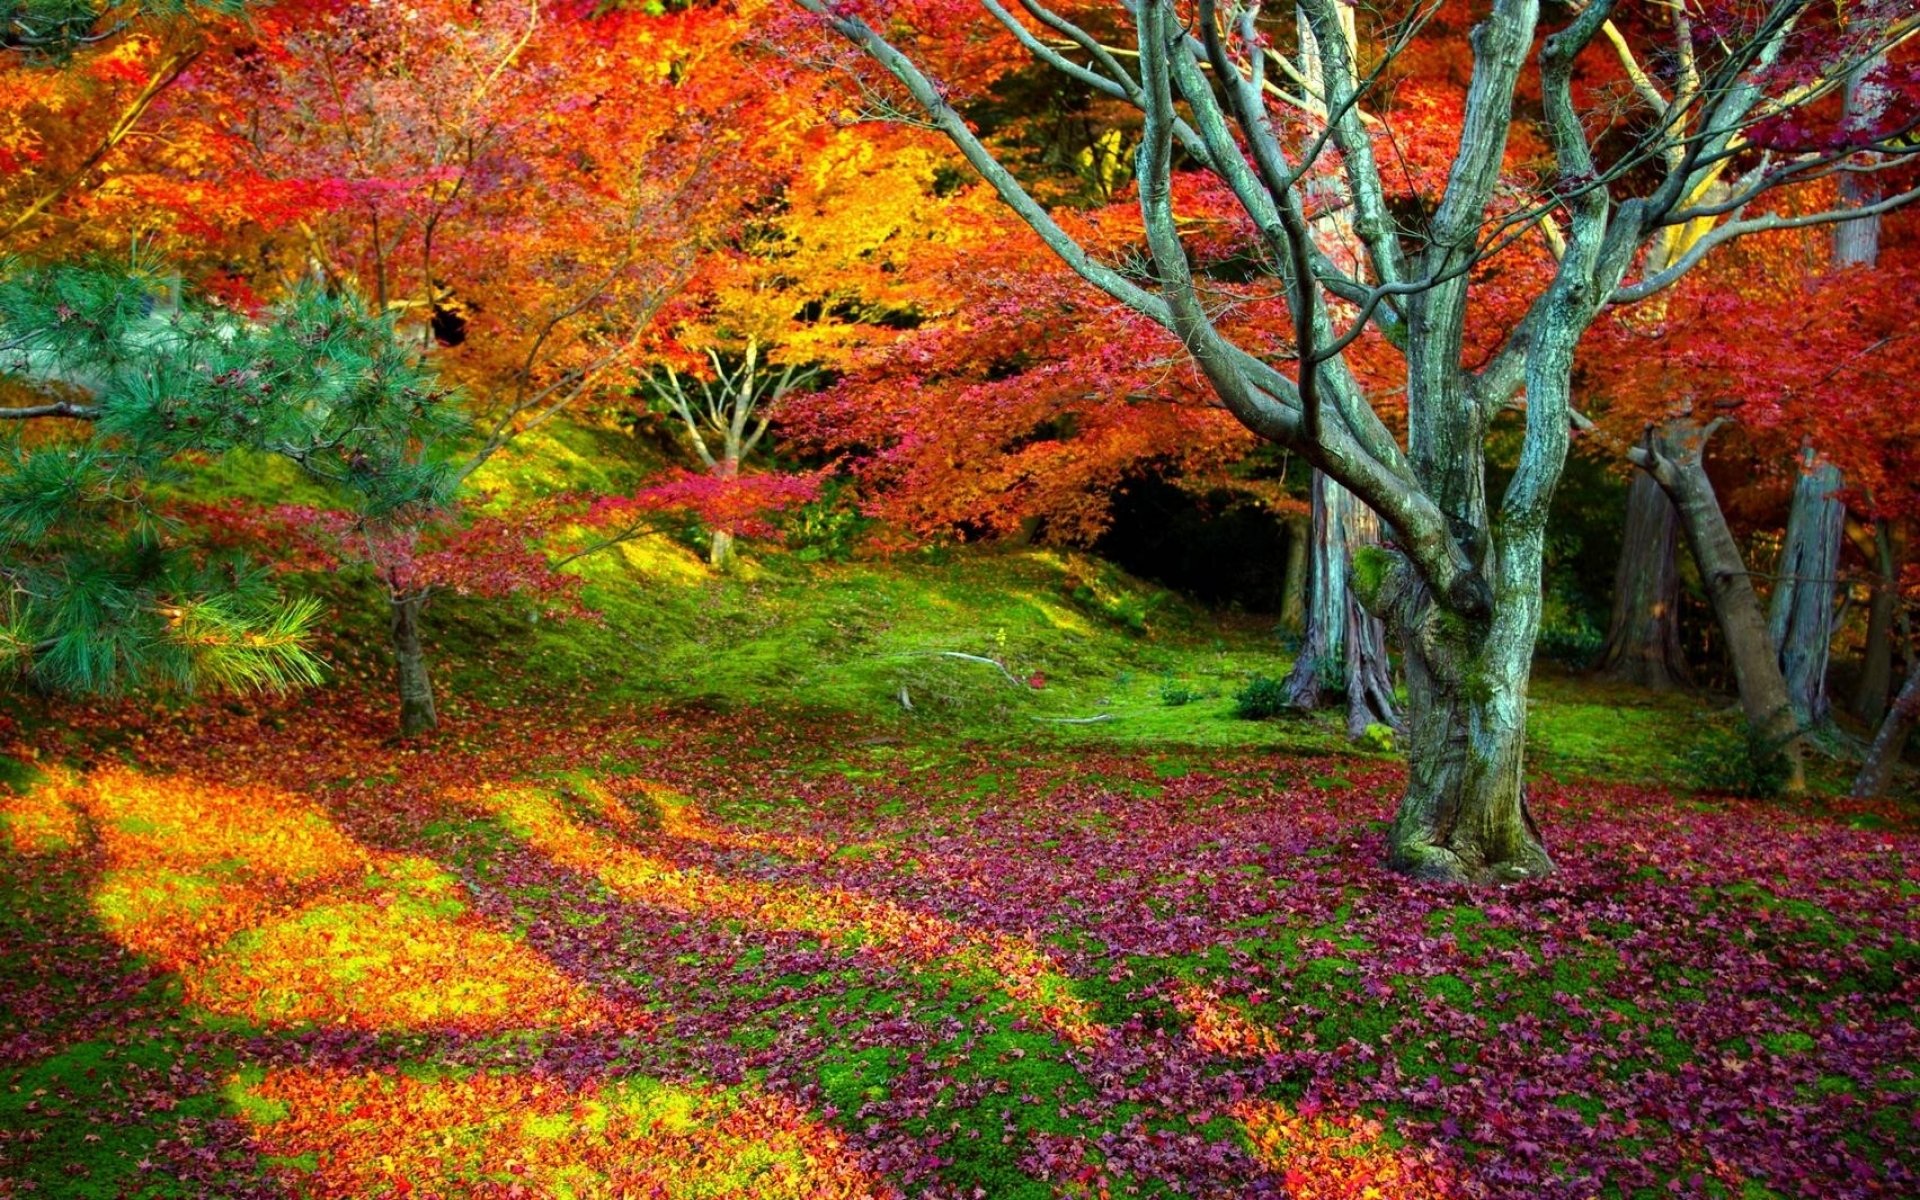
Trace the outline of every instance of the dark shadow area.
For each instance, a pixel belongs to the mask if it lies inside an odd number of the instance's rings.
[[[1156,477],[1131,480],[1115,498],[1112,525],[1094,546],[1094,552],[1133,573],[1214,606],[1231,607],[1258,614],[1279,613],[1283,604],[1288,528],[1277,516],[1232,493],[1221,489],[1200,497]]]

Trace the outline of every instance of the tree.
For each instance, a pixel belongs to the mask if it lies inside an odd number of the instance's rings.
[[[306,647],[318,607],[279,596],[249,560],[211,556],[153,509],[149,494],[176,474],[179,460],[247,447],[294,455],[362,445],[345,420],[386,428],[430,421],[433,398],[414,377],[383,373],[367,342],[378,323],[307,293],[254,321],[220,307],[184,285],[104,197],[156,104],[231,22],[234,5],[185,3],[15,5],[0,45],[0,384],[17,403],[0,411],[9,429],[0,472],[0,536],[8,585],[0,652],[5,668],[47,689],[93,691],[146,683],[278,687],[314,681],[320,667]],[[379,502],[400,503],[428,480],[395,477]],[[315,377],[335,362],[344,373],[335,381]]]
[[[130,267],[0,265],[0,376],[54,399],[0,410],[0,418],[23,425],[60,428],[10,440],[0,472],[0,541],[9,551],[3,570],[9,586],[0,661],[47,687],[95,692],[147,681],[279,688],[318,680],[319,666],[306,647],[317,604],[283,601],[245,559],[207,556],[182,540],[151,504],[151,490],[180,458],[246,449],[281,456],[358,497],[367,512],[388,513],[431,501],[444,479],[431,465],[407,462],[395,449],[446,427],[445,394],[393,345],[391,323],[321,293],[302,293],[254,321],[195,297],[177,299],[178,280],[137,259]]]
[[[420,733],[437,722],[420,621],[433,596],[462,577],[436,548],[480,545],[472,505],[483,467],[518,439],[573,410],[635,363],[659,311],[683,285],[714,222],[738,203],[736,166],[752,175],[725,120],[737,98],[704,94],[690,65],[716,24],[730,38],[730,17],[701,13],[592,15],[538,0],[534,3],[426,4],[406,21],[375,5],[324,9],[261,32],[260,43],[206,66],[179,113],[221,133],[225,154],[178,173],[180,188],[227,195],[248,215],[215,242],[262,263],[250,283],[269,294],[316,274],[331,293],[360,296],[395,320],[396,347],[459,388],[471,425],[405,448],[405,471],[437,463],[449,482],[436,504],[375,512],[343,496],[356,536],[335,538],[339,560],[368,571],[386,591],[403,734]],[[257,190],[273,203],[251,211],[243,207]]]
[[[1920,715],[1920,669],[1910,669],[1906,682],[1879,727],[1852,785],[1851,794],[1862,799],[1886,795],[1908,739]]]
[[[855,8],[796,2],[881,69],[1064,262],[1114,301],[1174,333],[1229,411],[1259,435],[1293,447],[1382,516],[1396,544],[1360,556],[1355,587],[1400,638],[1409,686],[1411,774],[1389,837],[1391,863],[1412,873],[1451,879],[1527,878],[1551,868],[1524,794],[1525,685],[1540,612],[1545,519],[1567,450],[1573,352],[1603,305],[1656,294],[1723,242],[1792,219],[1824,224],[1840,214],[1746,216],[1766,191],[1832,170],[1859,144],[1892,151],[1893,129],[1854,129],[1842,149],[1760,155],[1747,149],[1750,125],[1804,108],[1880,44],[1899,7],[1876,8],[1844,25],[1811,2],[1783,0],[1759,11],[1712,7],[1697,39],[1691,13],[1672,13],[1665,85],[1647,74],[1607,0],[1590,4],[1545,38],[1533,0],[1497,0],[1470,34],[1473,61],[1446,181],[1431,196],[1383,166],[1360,108],[1386,67],[1364,73],[1344,48],[1340,6],[1329,0],[1301,4],[1327,80],[1322,126],[1287,108],[1269,69],[1299,81],[1305,74],[1271,45],[1256,8],[1136,0],[1128,62],[1064,12],[1025,3],[1026,20],[990,0],[983,7],[1033,54],[1082,84],[1139,107],[1145,126],[1135,172],[1150,267],[1127,272],[1093,256],[979,140],[944,88],[901,45],[944,10],[890,12],[884,33]],[[1265,277],[1291,313],[1291,347],[1223,332],[1218,281],[1196,270],[1176,210],[1177,158],[1211,175],[1239,204],[1265,252]],[[1488,279],[1490,256],[1537,232],[1556,260],[1478,369],[1463,369],[1475,282]],[[1580,62],[1604,34],[1658,100],[1651,115],[1593,139],[1574,88]],[[1403,353],[1408,444],[1399,444],[1345,354],[1371,327]],[[1366,270],[1348,271],[1315,249],[1307,181],[1330,168],[1341,172]],[[1485,430],[1494,414],[1524,405],[1521,459],[1502,497],[1487,495]],[[1520,81],[1530,59],[1538,68],[1542,170],[1530,179],[1506,161],[1524,110]],[[1653,275],[1627,283],[1641,250],[1665,228],[1713,222],[1689,252]],[[1379,30],[1388,66],[1433,16],[1418,9]],[[1725,200],[1703,200],[1704,184],[1736,171]],[[1275,364],[1290,356],[1300,367],[1291,377]]]
[[[1300,648],[1286,684],[1289,705],[1308,710],[1324,707],[1336,694],[1347,703],[1349,737],[1359,738],[1375,723],[1399,729],[1383,623],[1363,608],[1349,581],[1355,554],[1378,545],[1379,518],[1323,472],[1314,471],[1311,482],[1311,510],[1308,534],[1307,595]]]
[[[1680,584],[1677,556],[1678,515],[1672,500],[1650,474],[1636,470],[1629,485],[1625,527],[1620,560],[1616,571],[1607,637],[1594,668],[1602,677],[1660,691],[1687,683],[1690,674],[1681,649],[1678,615]]]
[[[1914,342],[1898,312],[1898,297],[1915,285],[1914,266],[1903,233],[1911,218],[1902,213],[1885,218],[1897,234],[1893,252],[1873,269],[1808,270],[1824,259],[1823,247],[1807,242],[1811,230],[1782,230],[1747,242],[1738,262],[1700,273],[1672,293],[1660,320],[1638,334],[1617,321],[1609,338],[1658,337],[1668,352],[1647,369],[1613,368],[1606,425],[1635,431],[1655,427],[1632,451],[1674,495],[1696,553],[1710,547],[1712,562],[1697,560],[1722,628],[1749,721],[1769,742],[1797,745],[1822,696],[1843,502],[1861,521],[1885,525],[1888,544],[1861,529],[1852,533],[1880,592],[1869,620],[1869,655],[1877,635],[1889,660],[1899,609],[1897,531],[1914,509]],[[1793,469],[1790,482],[1798,501],[1775,575],[1773,611],[1798,605],[1812,610],[1798,629],[1770,628],[1747,561],[1705,468],[1705,437],[1734,423],[1757,459],[1805,459],[1805,444],[1817,438],[1828,469],[1820,476]],[[1787,194],[1780,201],[1811,213],[1830,197]],[[1808,522],[1824,508],[1830,524],[1809,549]],[[1891,664],[1883,660],[1881,694],[1883,703]],[[1779,489],[1762,470],[1763,489]],[[1849,485],[1835,495],[1840,475]]]
[[[1826,678],[1837,615],[1834,599],[1847,510],[1841,495],[1843,484],[1840,470],[1809,447],[1802,452],[1781,554],[1775,564],[1767,630],[1788,688],[1789,702],[1802,729],[1825,723],[1829,717]]]
[[[738,480],[743,462],[763,440],[771,420],[768,410],[812,376],[791,364],[778,368],[762,362],[757,339],[749,338],[739,364],[729,368],[716,350],[709,350],[712,377],[696,379],[690,387],[670,364],[663,368],[658,389],[665,403],[682,422],[692,444],[711,476],[720,481]],[[718,569],[731,563],[734,530],[715,526],[711,531],[709,562]]]

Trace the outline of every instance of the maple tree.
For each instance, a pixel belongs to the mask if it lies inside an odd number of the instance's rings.
[[[1363,599],[1394,626],[1407,659],[1413,775],[1390,837],[1392,860],[1409,871],[1460,879],[1528,875],[1551,869],[1522,788],[1525,681],[1538,622],[1545,515],[1567,451],[1573,350],[1605,304],[1656,294],[1725,241],[1786,223],[1834,222],[1842,212],[1748,218],[1743,209],[1778,186],[1830,172],[1854,149],[1897,152],[1903,116],[1848,126],[1835,147],[1797,148],[1794,117],[1882,44],[1903,13],[1864,5],[1843,22],[1804,2],[1708,11],[1714,42],[1696,40],[1688,13],[1657,32],[1674,54],[1672,78],[1655,85],[1607,3],[1594,4],[1542,39],[1537,5],[1497,3],[1473,29],[1473,64],[1443,185],[1383,170],[1361,107],[1381,71],[1363,72],[1348,50],[1337,4],[1302,5],[1325,86],[1318,129],[1265,85],[1281,54],[1251,8],[1145,2],[1131,7],[1138,66],[1129,66],[1066,14],[1031,5],[1026,20],[992,3],[983,7],[1030,53],[1081,84],[1138,106],[1146,123],[1135,172],[1151,275],[1128,273],[1104,261],[1045,209],[990,151],[901,39],[914,22],[902,13],[877,26],[861,11],[800,0],[799,6],[864,57],[855,67],[891,80],[1066,265],[1116,303],[1177,336],[1224,405],[1259,435],[1295,447],[1382,516],[1397,544],[1365,557],[1357,574]],[[1266,260],[1268,297],[1286,307],[1297,377],[1275,366],[1276,339],[1239,337],[1209,307],[1215,280],[1194,265],[1178,216],[1175,181],[1203,172],[1237,201]],[[1508,334],[1477,369],[1462,370],[1476,266],[1508,243],[1537,233],[1556,260],[1528,290]],[[1653,119],[1616,129],[1621,145],[1591,137],[1573,84],[1586,56],[1615,58],[1649,81]],[[1371,329],[1404,354],[1408,445],[1393,437],[1344,351]],[[1348,269],[1315,247],[1308,180],[1327,176],[1352,210],[1360,269]],[[1483,433],[1490,416],[1525,398],[1525,432],[1519,465],[1497,506],[1485,494]],[[1667,231],[1705,221],[1713,227],[1670,264],[1629,282],[1644,247]],[[1425,23],[1419,10],[1374,29],[1389,64]],[[1539,119],[1521,120],[1519,86],[1529,61],[1538,68]],[[1432,199],[1411,222],[1388,203],[1396,184]],[[1771,121],[1773,151],[1740,155],[1754,121]],[[1703,186],[1734,171],[1731,197],[1703,199]],[[1519,149],[1540,153],[1526,171],[1508,160]],[[1065,39],[1065,46],[1040,39],[1027,18]],[[1875,212],[1914,198],[1904,192],[1875,202]]]
[[[1658,314],[1624,312],[1600,331],[1592,374],[1603,440],[1650,464],[1675,491],[1703,577],[1727,636],[1748,718],[1776,742],[1792,738],[1821,719],[1844,527],[1871,579],[1866,658],[1861,682],[1872,724],[1885,712],[1896,629],[1903,613],[1898,533],[1913,507],[1909,473],[1914,396],[1908,382],[1912,350],[1904,329],[1881,308],[1911,284],[1910,215],[1896,214],[1872,220],[1887,227],[1887,253],[1875,267],[1832,258],[1823,230],[1783,231],[1763,236],[1666,296]],[[1764,607],[1747,562],[1766,565],[1764,551],[1740,551],[1725,506],[1753,508],[1748,493],[1774,503],[1784,491],[1793,495],[1783,545],[1764,577],[1771,583],[1770,605]],[[1706,439],[1731,424],[1741,437],[1734,461],[1762,464],[1724,504],[1706,473]],[[1824,196],[1784,197],[1788,212],[1818,207]],[[1658,360],[1634,354],[1634,347],[1656,339],[1668,349]]]
[[[357,295],[396,320],[396,343],[457,389],[475,426],[409,444],[404,469],[444,471],[449,486],[434,503],[376,512],[357,505],[325,523],[339,562],[357,562],[386,588],[403,732],[418,732],[437,723],[420,621],[439,588],[543,590],[537,554],[517,520],[473,519],[473,478],[498,452],[617,381],[639,352],[657,313],[689,277],[693,255],[714,218],[736,202],[725,116],[737,97],[702,93],[687,60],[698,56],[702,30],[731,20],[722,14],[595,13],[539,2],[415,6],[403,14],[385,5],[293,10],[258,25],[256,38],[198,69],[174,111],[207,131],[214,153],[169,168],[174,196],[194,202],[204,220],[224,208],[235,215],[225,229],[202,228],[209,244],[260,263],[242,283],[269,296],[316,276],[326,290]],[[464,568],[448,547],[476,553]]]

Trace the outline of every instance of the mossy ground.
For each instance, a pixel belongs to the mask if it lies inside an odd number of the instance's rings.
[[[1835,1066],[1822,1012],[1847,995],[1878,1020],[1911,1023],[1917,944],[1863,923],[1861,913],[1909,908],[1920,885],[1898,875],[1810,890],[1791,861],[1743,877],[1700,861],[1717,850],[1712,835],[1670,852],[1663,840],[1690,821],[1738,833],[1820,817],[1663,792],[1657,833],[1627,859],[1622,825],[1575,787],[1548,836],[1584,837],[1549,908],[1523,913],[1498,896],[1420,897],[1403,941],[1382,922],[1406,889],[1370,873],[1397,778],[1393,754],[1348,743],[1338,713],[1238,720],[1233,695],[1254,675],[1285,676],[1286,640],[1267,618],[1206,613],[1090,557],[1047,550],[917,553],[886,561],[814,562],[756,546],[730,574],[708,569],[694,545],[661,534],[580,564],[593,621],[538,621],[516,604],[445,598],[427,618],[447,726],[433,741],[326,749],[329,709],[382,712],[381,613],[351,580],[332,580],[331,690],[292,705],[218,704],[202,738],[234,737],[233,773],[274,776],[276,755],[324,758],[294,793],[434,866],[432,894],[377,869],[355,885],[426,919],[486,921],[599,995],[626,997],[665,1033],[582,1040],[555,1029],[452,1038],[397,1030],[344,1040],[313,1021],[287,1028],[268,1012],[220,1017],[184,999],[180,978],[114,943],[94,828],[68,843],[0,853],[0,1110],[0,1177],[54,1196],[241,1194],[323,1178],[324,1155],[248,1142],[298,1115],[268,1080],[301,1054],[461,1093],[489,1073],[528,1067],[620,1081],[616,1089],[527,1120],[528,1139],[606,1138],[605,1107],[626,1104],[665,1136],[706,1137],[756,1088],[800,1098],[808,1120],[868,1146],[919,1190],[1000,1197],[1094,1194],[1076,1172],[1162,1196],[1184,1177],[1156,1166],[1191,1138],[1251,1172],[1259,1138],[1207,1091],[1248,1086],[1247,1102],[1293,1105],[1406,1081],[1399,1098],[1364,1109],[1383,1125],[1364,1153],[1392,1155],[1445,1129],[1483,1073],[1512,1068],[1482,1031],[1520,1030],[1538,1055],[1602,1054],[1586,1088],[1560,1088],[1544,1103],[1581,1135],[1668,1162],[1655,1182],[1603,1183],[1588,1193],[1627,1200],[1692,1181],[1685,1136],[1656,1118],[1627,1127],[1613,1110],[1646,1081],[1762,1060],[1807,1096],[1862,1109],[1844,1143],[1865,1162],[1899,1139],[1886,1070]],[[756,924],[753,907],[672,914],[589,872],[548,862],[510,819],[446,805],[420,772],[467,757],[493,764],[489,784],[539,789],[614,854],[674,852],[666,872],[703,872],[754,897],[789,888],[874,897],[993,929],[1032,919],[1036,945],[1074,969],[1022,996],[966,954],[890,959],[884,920],[820,944]],[[1543,666],[1531,686],[1530,759],[1544,790],[1581,779],[1684,790],[1690,754],[1731,729],[1724,699],[1610,688]],[[0,783],[22,794],[45,785],[50,765],[122,759],[158,773],[195,754],[202,709],[175,699],[77,729],[38,701],[15,706],[38,761],[0,757]],[[1696,1037],[1673,1014],[1713,1010],[1717,974],[1635,923],[1664,916],[1770,965],[1771,1023],[1747,1036]],[[659,803],[619,829],[586,798],[665,774],[701,789],[698,808],[720,833],[677,830]],[[528,729],[629,708],[648,715],[580,752],[518,751]],[[742,1156],[686,1194],[740,1195],[802,1160],[787,1151]],[[1102,1061],[1036,1018],[1034,1004],[1083,1012],[1128,1052]],[[1500,1128],[1464,1125],[1447,1135],[1468,1164],[1502,1152]],[[1908,815],[1850,811],[1831,836],[1876,828],[1909,847]],[[551,488],[552,469],[507,461],[497,471],[502,490]],[[585,448],[555,444],[581,485],[617,483]],[[1126,939],[1198,922],[1204,944],[1140,949]],[[1698,1194],[1766,1198],[1795,1193],[1714,1177]],[[1024,868],[1052,855],[1066,880],[1057,895]],[[500,1133],[461,1125],[444,1137],[469,1149]],[[914,1174],[910,1146],[938,1145],[939,1166]],[[997,904],[1021,887],[1035,890],[1030,917]],[[243,930],[228,947],[241,960],[269,943]],[[1854,965],[1827,978],[1804,966],[1825,956]],[[395,1176],[373,1176],[365,1195],[401,1194]],[[1192,1069],[1167,1086],[1157,1055]],[[1187,1064],[1202,1031],[1223,1045]],[[1179,846],[1158,858],[1143,828]]]

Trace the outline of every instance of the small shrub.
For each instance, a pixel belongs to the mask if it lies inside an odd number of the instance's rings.
[[[1772,743],[1764,734],[1743,722],[1739,729],[1718,731],[1686,755],[1683,767],[1695,791],[1753,798],[1768,798],[1780,795],[1789,777],[1789,763],[1783,747]]]
[[[1606,636],[1604,631],[1585,621],[1579,624],[1543,627],[1537,639],[1536,652],[1539,656],[1564,666],[1577,669],[1589,668],[1598,658],[1605,644]]]
[[[861,537],[873,523],[861,510],[851,487],[845,480],[833,479],[825,483],[817,500],[795,507],[785,517],[787,543],[801,561],[825,561],[844,562],[850,560]]]
[[[1082,611],[1137,635],[1145,635],[1151,632],[1151,618],[1172,596],[1164,588],[1144,595],[1131,590],[1118,573],[1104,567],[1095,579],[1089,580],[1072,573],[1061,582],[1069,601]]]
[[[1282,714],[1289,707],[1285,682],[1256,674],[1235,696],[1235,715],[1241,719],[1256,720],[1268,719]]]
[[[1181,683],[1169,681],[1162,685],[1159,694],[1161,702],[1165,707],[1180,707],[1204,698],[1204,694]]]
[[[1390,753],[1395,749],[1396,741],[1395,731],[1391,726],[1378,722],[1368,724],[1357,741],[1363,749],[1379,753]]]

